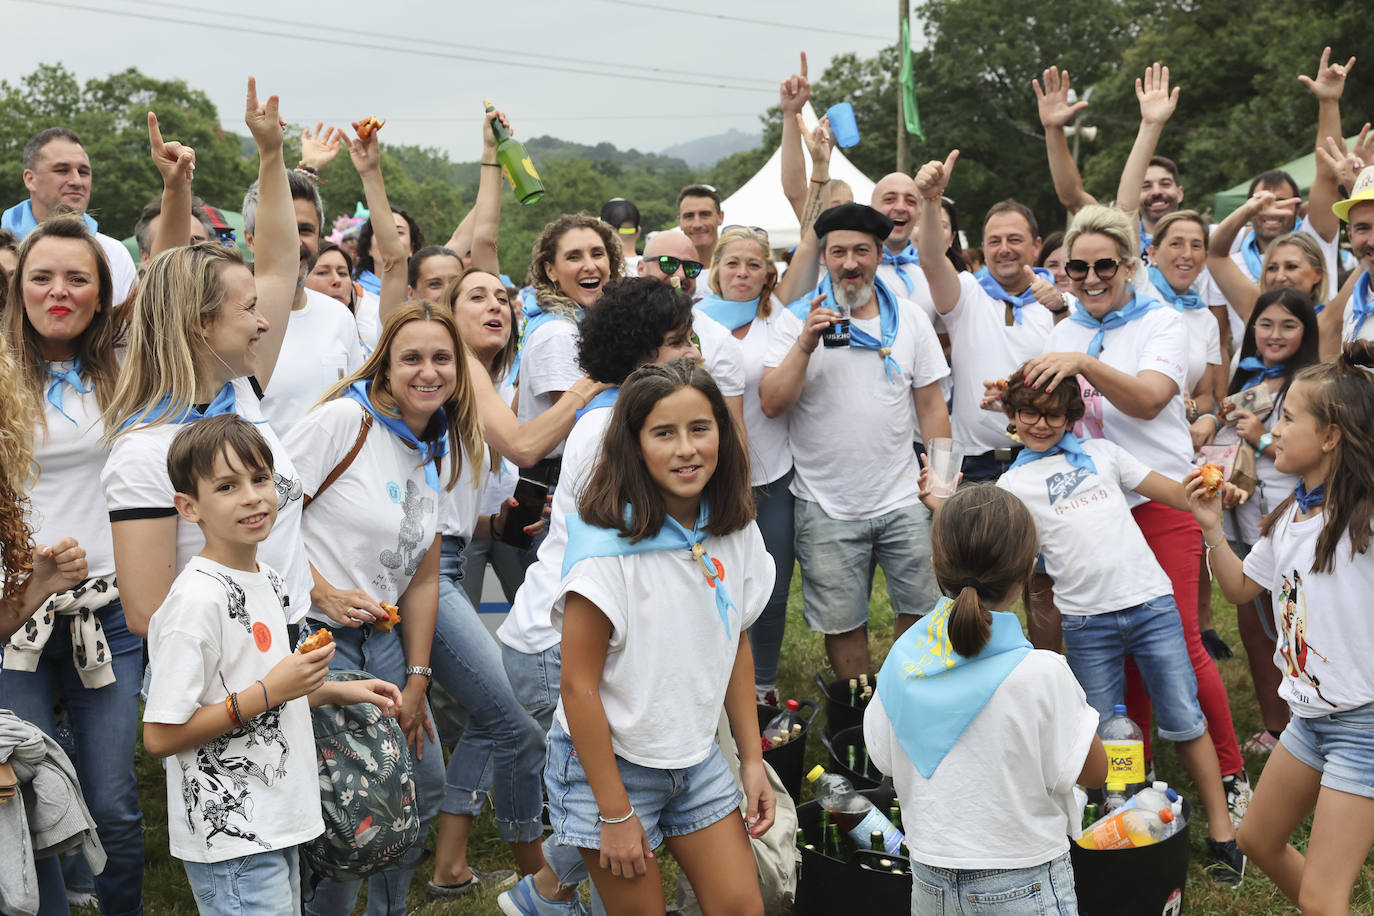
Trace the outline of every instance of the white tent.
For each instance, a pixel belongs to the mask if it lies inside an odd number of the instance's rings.
[[[781,152],[780,147],[754,176],[721,204],[725,223],[757,226],[767,230],[773,249],[789,249],[800,241],[798,220],[782,189],[780,176]],[[842,179],[852,187],[855,201],[867,204],[871,199],[874,183],[845,158],[841,149],[832,150],[829,170],[832,179]],[[808,101],[804,107],[803,118],[808,128],[814,128],[819,119]]]

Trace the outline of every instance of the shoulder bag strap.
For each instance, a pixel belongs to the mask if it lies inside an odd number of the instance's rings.
[[[308,495],[304,497],[303,508],[308,508],[311,502],[316,499],[332,485],[347,469],[353,462],[363,446],[373,422],[373,418],[370,412],[364,409],[362,413],[362,418],[357,438],[348,452],[326,477],[318,488],[313,496]]]

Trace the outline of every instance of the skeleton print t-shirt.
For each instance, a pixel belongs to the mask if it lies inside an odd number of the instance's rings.
[[[166,761],[170,853],[182,860],[209,863],[298,845],[322,833],[315,748],[307,700],[301,697],[284,703],[268,694],[273,707],[203,745],[180,753]],[[256,683],[292,651],[286,631],[285,585],[277,573],[261,563],[257,572],[242,572],[197,556],[188,562],[150,623],[147,641],[153,674],[143,721],[182,725],[202,706],[223,706],[226,696],[237,691],[241,703],[261,708],[263,687]]]

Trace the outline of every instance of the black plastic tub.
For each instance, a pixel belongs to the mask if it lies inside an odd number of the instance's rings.
[[[800,798],[807,738],[817,712],[817,705],[809,700],[799,700],[799,714],[803,721],[800,740],[791,741],[763,752],[763,758],[776,772],[794,802],[800,802]],[[783,709],[765,704],[758,704],[757,709],[760,731]]]
[[[1190,852],[1189,838],[1193,812],[1191,804],[1185,798],[1182,810],[1186,819],[1183,829],[1162,842],[1145,847],[1116,850],[1090,850],[1073,843],[1070,850],[1080,913],[1084,916],[1178,916],[1182,913]]]
[[[865,744],[862,725],[845,729],[829,738],[828,745],[830,760],[828,771],[846,777],[855,788],[860,790],[876,788],[884,783],[885,776],[870,764],[867,775],[850,768],[847,763],[847,748],[853,746],[856,750],[856,765],[862,766],[862,750]]]
[[[794,907],[794,916],[834,916],[847,913],[905,914],[910,912],[912,884],[910,875],[864,869],[856,862],[845,862],[823,854],[819,826],[821,809],[818,802],[810,801],[797,807],[798,825],[815,849],[801,849],[801,863]],[[888,810],[894,797],[891,789],[873,789],[861,793],[883,811]]]
[[[828,685],[817,672],[813,677],[825,700],[826,722],[825,734],[830,738],[846,729],[862,725],[865,706],[850,706],[849,679],[834,680],[828,683]],[[876,676],[869,675],[869,685],[876,687]]]

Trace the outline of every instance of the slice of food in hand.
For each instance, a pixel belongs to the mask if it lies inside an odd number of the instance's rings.
[[[1216,496],[1224,480],[1224,469],[1218,464],[1206,464],[1201,469],[1201,477],[1204,488],[1200,495],[1205,499],[1209,500]]]
[[[388,615],[385,619],[377,620],[373,623],[374,628],[382,632],[389,632],[393,629],[395,625],[401,622],[401,617],[397,606],[382,602],[380,605],[383,611]]]
[[[367,116],[359,122],[357,131],[359,139],[365,140],[373,133],[379,130],[385,125],[386,121],[378,119],[372,116]]]
[[[303,654],[311,652],[333,643],[332,635],[329,630],[321,628],[312,633],[301,641],[297,649],[298,653]]]

